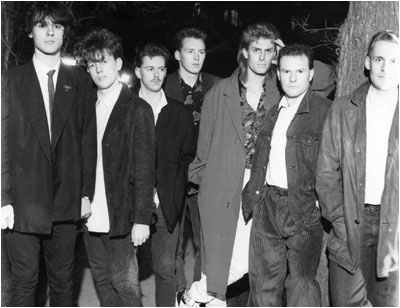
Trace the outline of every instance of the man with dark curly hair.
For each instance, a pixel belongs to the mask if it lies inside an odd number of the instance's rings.
[[[138,275],[138,266],[135,247],[141,245],[148,239],[153,212],[153,190],[155,178],[155,138],[153,112],[149,104],[132,92],[119,78],[119,72],[122,67],[123,46],[119,38],[105,28],[89,32],[75,47],[75,54],[84,61],[94,82],[98,86],[96,109],[98,147],[95,191],[91,206],[92,215],[87,220],[84,237],[88,258],[101,306],[140,306],[140,297]]]

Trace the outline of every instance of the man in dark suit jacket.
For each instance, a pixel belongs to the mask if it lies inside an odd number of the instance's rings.
[[[208,73],[201,72],[206,56],[206,33],[197,28],[183,28],[174,35],[175,51],[174,55],[179,64],[179,68],[174,72],[168,75],[164,89],[167,96],[184,103],[190,110],[192,114],[193,133],[194,143],[196,148],[199,131],[199,125],[202,105],[205,93],[218,82],[220,78]],[[187,194],[186,201],[182,224],[184,226],[186,216],[189,219],[192,227],[193,237],[193,241],[195,252],[194,281],[200,280],[201,274],[200,222],[198,204],[198,185],[189,182],[189,189]],[[177,290],[178,292],[177,297],[178,303],[186,285],[186,280],[184,272],[183,251],[183,229],[182,227],[177,256],[177,270],[178,280]]]
[[[92,204],[92,214],[88,219],[84,238],[89,261],[101,306],[140,306],[139,275],[135,246],[141,245],[148,239],[150,232],[149,228],[154,210],[153,205],[153,193],[155,178],[155,138],[153,114],[150,105],[130,91],[128,87],[119,81],[119,72],[122,67],[123,46],[121,40],[115,35],[104,28],[88,33],[75,47],[76,55],[83,59],[94,82],[98,88],[96,111],[98,148],[95,191]]]
[[[26,64],[9,72],[2,81],[2,117],[5,130],[2,134],[2,177],[2,228],[10,228],[6,233],[7,250],[11,265],[12,285],[11,306],[34,306],[35,290],[38,281],[39,263],[39,251],[42,243],[50,288],[50,306],[73,306],[73,280],[74,254],[77,231],[75,220],[90,213],[89,200],[93,196],[96,158],[96,127],[94,107],[95,99],[93,85],[88,75],[80,67],[68,67],[60,61],[60,52],[64,38],[68,33],[72,15],[65,6],[58,2],[34,4],[29,12],[28,21],[29,37],[33,39],[34,49],[33,59]]]
[[[166,65],[169,55],[166,47],[155,44],[149,44],[139,49],[136,58],[135,74],[140,80],[139,96],[147,101],[153,109],[156,125],[156,149],[157,153],[156,166],[156,180],[154,201],[157,207],[156,212],[158,220],[155,225],[155,229],[151,239],[151,246],[156,285],[156,306],[175,306],[175,295],[177,281],[176,276],[175,262],[180,230],[180,221],[182,216],[187,186],[188,167],[194,156],[195,152],[193,143],[192,118],[187,107],[175,100],[166,97],[162,89],[162,85],[166,75]]]

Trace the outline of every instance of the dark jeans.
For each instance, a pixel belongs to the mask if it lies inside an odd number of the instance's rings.
[[[359,267],[353,275],[333,261],[330,262],[330,285],[331,297],[333,306],[378,306],[382,307],[395,306],[399,306],[398,271],[391,272],[387,278],[379,278],[376,276],[377,270],[376,266],[377,246],[379,234],[379,228],[380,206],[368,206],[364,208],[363,215],[360,226],[360,236],[361,242]]]
[[[159,205],[156,211],[157,219],[151,239],[151,245],[153,268],[155,276],[156,294],[156,307],[174,307],[175,303],[177,283],[176,266],[176,258],[178,246],[179,234],[180,227],[178,222],[174,230],[171,234],[167,228],[164,216]]]
[[[201,277],[201,259],[200,236],[200,216],[198,206],[198,194],[186,197],[186,202],[181,222],[176,264],[177,268],[177,292],[185,288],[186,288],[186,278],[184,272],[184,250],[183,252],[185,226],[186,228],[185,221],[186,219],[190,220],[191,226],[192,227],[193,241],[195,256],[194,274],[193,281],[198,281]]]
[[[287,306],[321,306],[321,293],[319,285],[316,280],[317,270],[322,248],[323,233],[320,210],[316,207],[300,231],[289,214],[287,190],[266,186],[264,193],[253,212],[253,221],[250,238],[249,263],[249,277],[250,285],[249,306],[282,306],[283,294],[286,287]]]
[[[11,291],[11,306],[35,306],[35,291],[38,283],[40,246],[42,242],[47,274],[50,290],[50,306],[74,306],[73,299],[73,274],[75,255],[75,247],[77,232],[77,225],[71,222],[53,223],[51,235],[46,235],[26,233],[22,233],[15,231],[8,231],[6,234],[7,250],[11,266],[12,286]]]
[[[100,305],[104,307],[135,306],[140,306],[140,298],[138,273],[138,265],[136,255],[136,250],[132,242],[130,233],[124,236],[110,237],[109,234],[88,232],[86,226],[84,236],[86,250],[93,278],[95,282],[96,290],[100,301]]]

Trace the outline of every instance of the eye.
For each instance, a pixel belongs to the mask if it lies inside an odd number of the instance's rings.
[[[93,69],[95,67],[94,63],[89,63],[88,66],[89,69]]]
[[[39,28],[45,28],[47,25],[43,23],[40,23],[40,22],[35,25]]]
[[[373,60],[375,63],[379,63],[382,62],[382,58],[374,58]]]
[[[153,68],[151,67],[147,67],[146,70],[148,72],[152,72],[153,70]]]
[[[206,53],[204,50],[201,50],[199,53],[203,55]]]
[[[391,64],[395,64],[397,62],[396,59],[391,59],[389,61]]]
[[[162,68],[160,68],[160,72],[165,72],[166,70],[166,68],[164,67]]]
[[[55,29],[60,30],[64,28],[61,24],[55,24],[54,27]]]
[[[268,49],[267,48],[266,53],[269,54],[273,53],[273,49]]]

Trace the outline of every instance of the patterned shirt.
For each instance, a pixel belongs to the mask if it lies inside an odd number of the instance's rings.
[[[246,168],[252,169],[251,167],[255,151],[256,144],[256,140],[262,124],[262,119],[265,113],[265,109],[263,104],[266,94],[265,89],[265,85],[263,85],[263,90],[259,100],[257,110],[254,110],[247,101],[246,94],[247,90],[239,76],[238,80],[239,84],[240,102],[242,110],[242,124],[244,135],[244,145],[246,152]]]
[[[186,84],[182,78],[181,81],[181,88],[183,100],[184,104],[189,108],[191,112],[193,117],[194,137],[195,144],[197,144],[197,141],[199,133],[199,126],[201,110],[205,94],[203,90],[201,77],[200,73],[196,82],[193,87]]]

